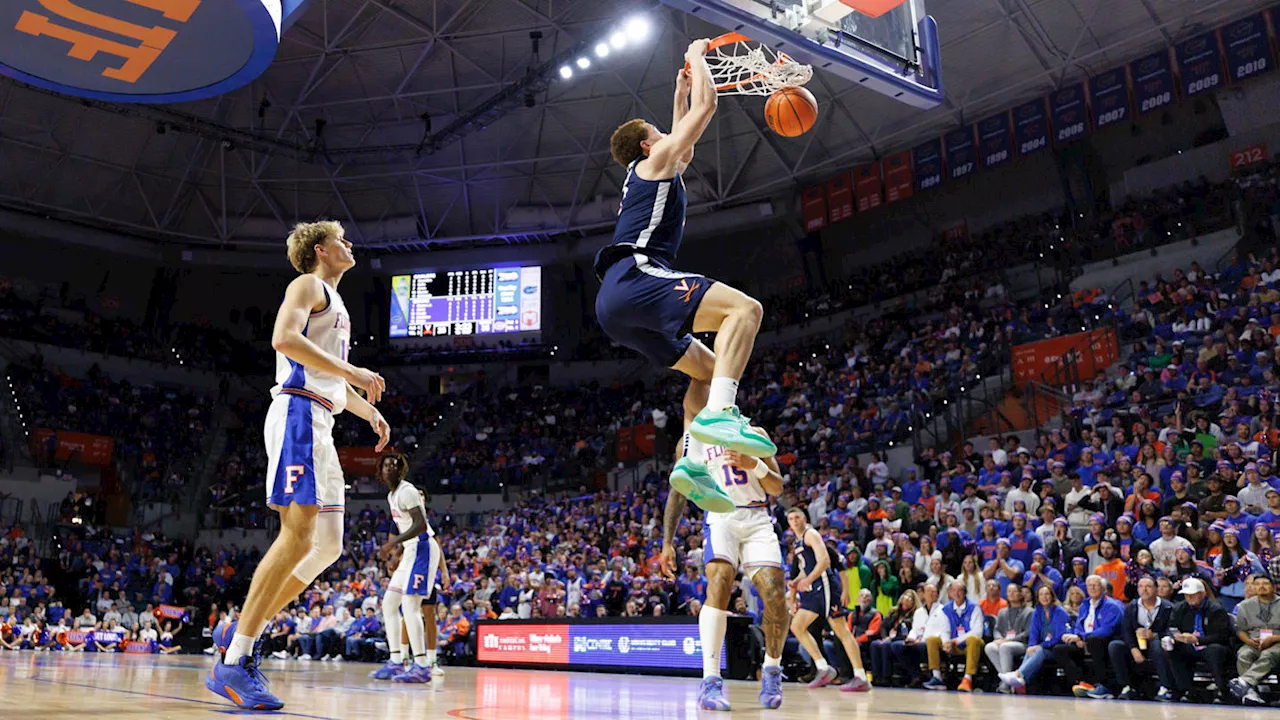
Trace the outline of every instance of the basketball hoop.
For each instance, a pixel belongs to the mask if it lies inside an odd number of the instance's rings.
[[[711,40],[705,57],[718,95],[770,95],[784,87],[805,85],[812,77],[812,67],[795,61],[784,53],[778,52],[739,33],[731,32]]]

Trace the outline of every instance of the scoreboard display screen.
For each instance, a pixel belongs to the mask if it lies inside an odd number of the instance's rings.
[[[542,279],[541,266],[431,272],[394,276],[392,281],[389,337],[396,338],[484,335],[540,331],[542,323]]]

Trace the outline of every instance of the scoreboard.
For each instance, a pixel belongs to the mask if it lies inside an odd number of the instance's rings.
[[[393,277],[389,337],[394,338],[483,335],[540,331],[542,322],[542,279],[541,266],[427,272]]]

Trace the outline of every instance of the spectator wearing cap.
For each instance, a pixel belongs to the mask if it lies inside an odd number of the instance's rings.
[[[1170,626],[1171,636],[1166,636],[1152,652],[1162,686],[1156,698],[1162,702],[1172,702],[1186,697],[1192,688],[1192,672],[1199,661],[1205,661],[1222,698],[1227,693],[1229,666],[1231,658],[1230,643],[1232,623],[1230,616],[1217,601],[1209,598],[1205,584],[1200,579],[1190,578],[1183,581],[1180,592],[1181,601],[1176,603],[1171,613]]]
[[[1027,513],[1033,514],[1039,509],[1040,497],[1032,491],[1034,479],[1030,473],[1023,473],[1019,479],[1019,485],[1007,494],[1004,501],[1004,508],[1006,515],[1015,512],[1014,503],[1020,500],[1024,502]]]
[[[1274,464],[1272,460],[1264,457],[1259,459],[1256,464],[1258,465],[1259,473],[1263,483],[1271,486],[1280,488],[1280,479],[1273,472]],[[1280,432],[1274,429],[1268,429],[1268,433],[1275,433]],[[1268,421],[1268,427],[1270,428],[1270,420],[1263,415],[1263,419]]]
[[[1059,518],[1056,511],[1057,507],[1057,502],[1052,498],[1043,499],[1039,512],[1039,517],[1033,524],[1034,530],[1041,540],[1041,547],[1047,546],[1048,541],[1054,537],[1054,521]]]
[[[983,566],[983,575],[988,580],[994,580],[999,583],[1001,596],[1005,595],[1008,585],[1013,582],[1020,582],[1025,572],[1025,564],[1011,557],[1012,542],[1007,538],[999,538],[996,547],[996,558]]]
[[[1049,476],[1043,481],[1053,486],[1055,494],[1059,496],[1064,496],[1075,487],[1074,479],[1079,473],[1066,474],[1066,464],[1059,460],[1053,460],[1048,462]],[[1091,482],[1085,486],[1088,487],[1093,484]]]
[[[1213,558],[1214,582],[1218,590],[1218,598],[1224,609],[1231,613],[1245,597],[1245,587],[1250,576],[1262,574],[1267,571],[1257,556],[1243,545],[1240,532],[1236,528],[1228,526],[1223,529],[1223,540],[1222,551]]]
[[[1070,524],[1073,534],[1077,536],[1082,535],[1087,529],[1089,523],[1090,511],[1080,503],[1092,496],[1093,488],[1084,486],[1081,477],[1074,473],[1070,476],[1071,484],[1070,489],[1063,494],[1064,502],[1064,511]]]
[[[1031,597],[1035,597],[1035,594],[1039,587],[1046,586],[1050,588],[1056,597],[1060,592],[1063,581],[1063,576],[1061,572],[1050,564],[1048,556],[1042,548],[1033,552],[1032,561],[1023,577],[1022,584]]]
[[[1065,601],[1072,587],[1078,588],[1082,594],[1087,595],[1088,559],[1080,555],[1071,557],[1068,561],[1068,570],[1064,577],[1060,592],[1060,600]]]
[[[1167,515],[1171,514],[1171,509],[1185,502],[1198,502],[1198,498],[1192,495],[1189,488],[1184,475],[1181,471],[1175,471],[1170,474],[1168,484],[1169,490],[1158,514]],[[1158,525],[1154,530],[1158,533]]]
[[[1231,692],[1246,705],[1261,705],[1265,703],[1257,692],[1258,685],[1275,670],[1280,670],[1280,605],[1276,593],[1275,580],[1262,574],[1253,581],[1254,596],[1240,603],[1236,609],[1236,632],[1241,644],[1236,656],[1239,677],[1230,681]]]
[[[1109,643],[1119,631],[1124,609],[1123,604],[1107,594],[1107,581],[1096,575],[1090,575],[1086,580],[1086,600],[1080,607],[1078,617],[1071,631],[1063,637],[1063,643],[1053,649],[1054,660],[1062,670],[1066,682],[1077,697],[1109,698],[1113,696],[1106,687],[1108,651]],[[1087,665],[1082,674],[1081,664]]]
[[[1267,506],[1265,511],[1258,516],[1255,525],[1262,525],[1266,527],[1274,534],[1280,531],[1280,491],[1275,488],[1268,487],[1265,493],[1266,502]]]
[[[843,581],[842,586],[842,605],[849,610],[856,609],[860,590],[871,588],[871,569],[863,559],[861,553],[855,544],[851,543],[846,547],[845,564],[845,569],[840,572]]]
[[[1099,551],[1100,544],[1106,533],[1105,516],[1101,513],[1095,513],[1089,517],[1088,530],[1081,539],[1082,550],[1089,563],[1090,571],[1102,561]]]
[[[1120,516],[1116,522],[1116,534],[1115,539],[1119,558],[1127,562],[1132,560],[1138,549],[1146,547],[1146,543],[1136,538],[1133,533],[1134,518],[1127,513]]]
[[[1016,512],[1012,514],[1011,526],[1007,535],[1011,545],[1010,557],[1025,566],[1030,564],[1032,554],[1035,550],[1043,548],[1040,537],[1028,527],[1028,517],[1026,513]]]
[[[1176,566],[1176,551],[1183,548],[1194,555],[1194,548],[1191,542],[1178,535],[1173,519],[1168,516],[1160,518],[1160,524],[1161,537],[1153,541],[1149,545],[1155,565],[1164,575],[1171,577],[1175,576]]]
[[[940,610],[929,617],[925,632],[928,666],[932,676],[923,686],[928,690],[946,690],[946,683],[943,672],[943,655],[963,655],[966,659],[964,678],[957,689],[962,692],[971,692],[973,677],[977,671],[983,652],[984,617],[980,606],[968,601],[966,590],[962,583],[952,583],[949,589],[950,599]]]
[[[1168,629],[1173,607],[1172,603],[1158,597],[1156,578],[1143,577],[1136,583],[1137,597],[1125,607],[1120,631],[1108,646],[1110,666],[1118,681],[1120,688],[1119,698],[1123,700],[1146,699],[1140,697],[1132,680],[1132,672],[1148,666],[1151,662],[1151,649],[1160,643]]]
[[[1252,527],[1257,519],[1252,515],[1243,511],[1241,499],[1234,495],[1226,495],[1224,499],[1224,509],[1226,516],[1221,519],[1225,527],[1237,529],[1243,537],[1248,538],[1252,531]]]

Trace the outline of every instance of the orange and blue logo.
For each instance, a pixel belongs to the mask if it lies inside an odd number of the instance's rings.
[[[683,293],[681,298],[684,303],[690,302],[693,293],[701,287],[701,283],[695,280],[691,285],[689,279],[685,278],[675,285],[674,291]]]
[[[118,102],[160,103],[190,101],[215,96],[241,87],[259,76],[275,58],[286,10],[300,15],[304,0],[224,0],[7,0],[0,4],[0,73],[31,85],[71,95]]]

